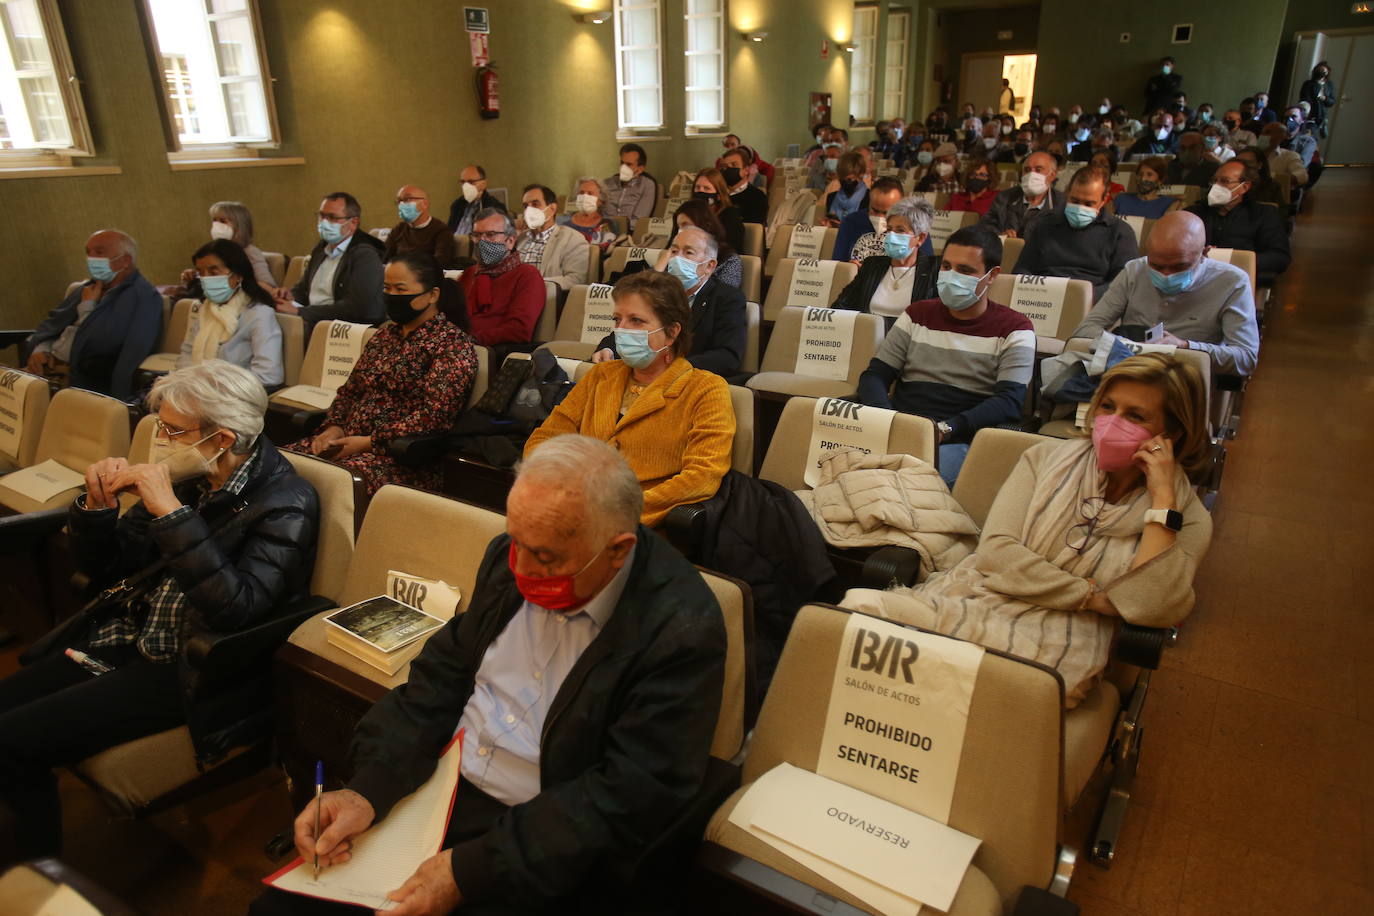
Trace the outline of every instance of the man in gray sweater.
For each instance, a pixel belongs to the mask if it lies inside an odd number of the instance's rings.
[[[1134,233],[1126,222],[1105,211],[1108,176],[1104,170],[1090,166],[1076,172],[1068,188],[1064,210],[1045,215],[1038,220],[1013,270],[1014,274],[1062,277],[1088,280],[1094,286],[1094,301],[1100,299],[1128,261],[1137,257],[1139,252]]]

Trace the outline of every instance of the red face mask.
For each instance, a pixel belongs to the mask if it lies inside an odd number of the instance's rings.
[[[590,599],[577,597],[574,587],[574,579],[586,571],[602,551],[598,551],[577,573],[568,575],[537,577],[523,575],[516,570],[517,559],[516,546],[511,542],[508,561],[518,589],[524,598],[531,603],[550,611],[562,611],[578,609]]]
[[[1134,455],[1144,443],[1154,436],[1150,431],[1116,415],[1099,415],[1094,421],[1092,437],[1100,470],[1107,472],[1122,470],[1131,465]]]

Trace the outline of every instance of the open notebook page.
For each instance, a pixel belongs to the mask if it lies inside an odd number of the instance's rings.
[[[338,902],[367,906],[376,909],[389,909],[396,905],[385,896],[404,884],[425,860],[440,851],[450,816],[460,774],[463,734],[461,730],[441,756],[434,773],[420,788],[400,801],[385,819],[354,839],[349,861],[321,870],[318,882],[313,878],[313,863],[299,858],[264,881],[267,885],[286,891]]]

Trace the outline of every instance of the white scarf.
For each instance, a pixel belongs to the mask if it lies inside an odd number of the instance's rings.
[[[235,334],[242,311],[250,304],[246,292],[240,287],[224,304],[217,304],[207,298],[201,301],[198,306],[199,324],[192,346],[191,361],[194,365],[217,356],[220,346]]]

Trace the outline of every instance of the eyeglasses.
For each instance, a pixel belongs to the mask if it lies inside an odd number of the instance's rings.
[[[1219,178],[1215,178],[1214,183],[1230,188],[1245,183],[1243,178],[1227,179]]]
[[[473,232],[472,237],[478,240],[485,241],[504,241],[507,237],[507,233],[503,230],[498,231],[478,232]]]
[[[155,415],[153,417],[156,432],[164,434],[169,440],[175,440],[189,432],[200,431],[203,427],[179,428],[166,423],[159,416]]]
[[[1079,508],[1079,515],[1084,521],[1070,527],[1066,535],[1066,545],[1080,555],[1084,553],[1099,523],[1099,517],[1106,503],[1105,497],[1101,496],[1084,498]]]
[[[320,211],[317,215],[320,220],[328,221],[337,224],[345,222],[353,218],[348,216],[337,216],[329,214]]]
[[[409,202],[420,202],[428,199],[424,197],[412,196],[400,197],[396,198],[396,203]]]

